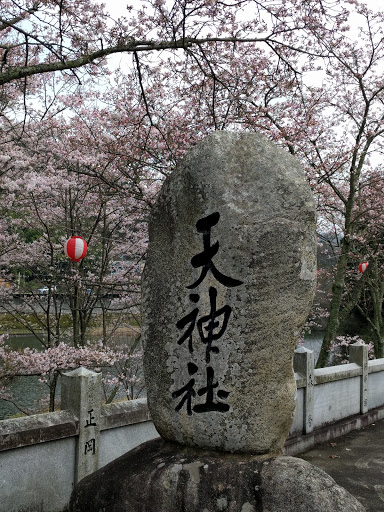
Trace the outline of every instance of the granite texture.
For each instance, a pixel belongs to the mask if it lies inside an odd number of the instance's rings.
[[[291,457],[279,457],[264,461],[258,456],[223,454],[182,447],[157,439],[146,443],[119,458],[77,484],[71,498],[70,512],[258,512],[364,512],[365,508],[349,493],[337,485],[333,479],[321,470],[302,460]]]
[[[185,445],[236,453],[279,454],[288,433],[294,414],[296,389],[292,365],[295,344],[309,311],[315,288],[316,268],[315,211],[309,185],[297,160],[258,134],[216,132],[194,147],[164,184],[151,214],[149,229],[149,251],[143,277],[143,317],[144,365],[150,414],[162,438]]]

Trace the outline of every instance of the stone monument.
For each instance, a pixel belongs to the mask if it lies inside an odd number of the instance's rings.
[[[325,473],[299,459],[280,456],[293,419],[296,389],[292,361],[296,342],[309,311],[315,288],[316,265],[315,212],[310,189],[297,160],[258,134],[215,132],[193,148],[165,182],[151,213],[148,254],[143,277],[143,322],[144,366],[150,414],[162,439],[145,443],[79,483],[72,496],[71,511],[150,512],[213,512],[220,511],[243,512],[311,512],[364,511],[363,507]]]
[[[238,453],[262,454],[280,452],[292,424],[296,390],[292,362],[296,341],[309,311],[316,283],[315,214],[311,192],[297,161],[259,135],[216,132],[192,150],[177,171],[166,181],[152,212],[150,227],[150,245],[143,280],[143,336],[145,344],[145,372],[151,416],[161,436],[165,439],[186,445]]]

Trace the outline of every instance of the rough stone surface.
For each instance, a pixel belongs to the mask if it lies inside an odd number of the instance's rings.
[[[62,394],[61,407],[65,410],[70,410],[79,418],[79,434],[77,446],[76,482],[98,469],[100,432],[101,374],[89,370],[81,366],[75,370],[64,373],[62,379]]]
[[[160,439],[145,443],[79,482],[71,497],[70,512],[222,512],[364,512],[365,508],[352,496],[323,471],[302,460],[290,457],[279,457],[262,462],[258,456],[215,453],[175,445]]]
[[[338,511],[359,512],[366,509],[347,491],[336,483],[326,472],[301,459],[290,457],[279,457],[263,464],[262,477],[263,512],[324,512]]]
[[[143,312],[144,364],[150,414],[161,437],[185,445],[236,453],[279,453],[292,423],[296,391],[292,362],[296,340],[308,313],[313,296],[316,277],[315,211],[309,187],[297,161],[260,135],[216,132],[192,149],[173,174],[166,181],[150,216],[149,251],[143,278]],[[192,326],[191,338],[178,343]]]

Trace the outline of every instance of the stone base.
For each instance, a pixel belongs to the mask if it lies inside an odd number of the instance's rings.
[[[365,508],[349,493],[341,487],[325,472],[298,458],[280,456],[264,460],[257,456],[237,455],[196,450],[165,442],[161,439],[155,439],[141,445],[79,482],[72,493],[69,512],[224,512],[364,512]]]

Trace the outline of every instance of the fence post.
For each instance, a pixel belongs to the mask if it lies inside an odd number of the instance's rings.
[[[71,410],[79,420],[79,435],[77,445],[77,453],[75,483],[98,469],[99,453],[100,425],[101,389],[101,374],[89,370],[83,367],[77,369],[63,374],[62,379],[61,404],[61,410]]]
[[[360,341],[358,341],[349,346],[349,362],[358,364],[362,368],[362,372],[360,384],[360,410],[361,414],[368,412],[368,346]]]
[[[304,392],[304,411],[303,426],[305,435],[313,431],[314,392],[314,352],[304,347],[300,347],[294,351],[294,370],[302,376],[305,380],[306,384]]]

